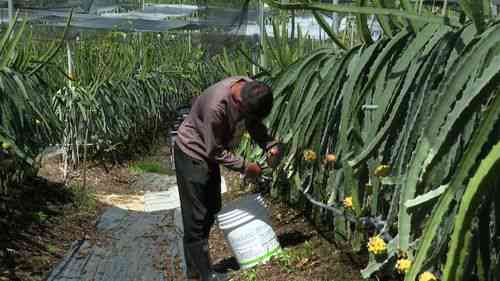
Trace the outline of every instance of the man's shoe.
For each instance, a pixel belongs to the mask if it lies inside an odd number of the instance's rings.
[[[204,241],[195,243],[185,245],[186,254],[191,258],[192,258],[192,262],[195,266],[201,276],[201,281],[226,281],[229,279],[225,274],[217,273],[211,270],[210,259],[209,261],[208,241]]]
[[[186,248],[186,245],[184,245],[184,255],[186,266],[186,276],[188,280],[189,281],[199,281],[201,277],[200,273],[198,272],[196,267],[194,263],[193,264],[193,260],[188,252]]]
[[[201,277],[201,275],[197,272],[192,271],[188,271],[186,272],[187,280],[190,281],[199,281]]]

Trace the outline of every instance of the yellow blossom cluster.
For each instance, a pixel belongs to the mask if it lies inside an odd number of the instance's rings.
[[[343,204],[344,208],[348,209],[352,209],[353,207],[353,202],[352,197],[346,197],[345,199],[344,197]]]
[[[412,264],[412,261],[408,259],[404,258],[400,258],[402,259],[397,260],[396,265],[396,269],[400,274],[404,274],[407,273],[410,268]]]
[[[390,169],[391,167],[388,165],[380,165],[375,169],[374,174],[375,176],[380,177],[387,177],[385,176],[389,175]]]
[[[323,162],[328,163],[332,163],[336,161],[337,159],[336,155],[334,154],[327,154],[325,157],[325,161]]]
[[[1,146],[2,149],[4,150],[8,150],[12,147],[11,144],[7,143],[8,142],[3,142]]]
[[[369,239],[368,246],[368,251],[375,255],[379,255],[385,253],[387,249],[387,247],[385,241],[379,236],[374,236]]]
[[[436,276],[433,273],[429,272],[424,272],[421,274],[420,275],[418,280],[421,281],[436,281],[438,280]]]
[[[306,161],[315,161],[317,158],[316,153],[312,150],[305,150],[303,154],[305,162]]]

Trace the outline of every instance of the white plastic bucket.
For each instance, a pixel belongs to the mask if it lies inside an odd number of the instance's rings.
[[[259,194],[245,196],[224,206],[217,216],[218,227],[223,230],[226,240],[229,244],[241,268],[245,269],[267,261],[274,255],[280,252],[281,248],[274,232],[271,226],[268,212],[263,199]]]

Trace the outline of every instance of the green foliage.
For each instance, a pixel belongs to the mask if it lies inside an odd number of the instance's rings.
[[[68,187],[70,192],[74,206],[79,210],[83,212],[95,212],[97,205],[97,199],[95,193],[88,187],[84,188],[80,185],[75,185]]]
[[[200,47],[193,46],[190,39],[184,34],[127,34],[113,31],[100,38],[88,37],[85,32],[77,40],[48,42],[34,40],[33,30],[25,30],[25,23],[13,22],[0,41],[0,63],[4,66],[0,72],[0,141],[12,143],[18,159],[15,164],[10,164],[9,171],[0,174],[2,185],[10,179],[21,180],[26,171],[36,168],[42,152],[50,145],[59,144],[64,149],[65,171],[79,166],[85,150],[88,154],[87,159],[120,161],[118,154],[139,154],[145,151],[178,106],[188,104],[192,98],[214,82],[222,78],[224,74],[216,68]],[[69,53],[73,65],[67,70]],[[62,45],[67,47],[66,53],[62,51]],[[67,34],[60,34],[63,39]]]
[[[254,76],[256,73],[250,69],[252,69],[252,64],[255,60],[253,59],[251,54],[255,52],[245,44],[241,44],[236,50],[224,49],[221,54],[215,55],[211,60],[216,63],[217,69],[221,75],[228,76],[238,76],[242,75],[247,76]]]
[[[463,247],[464,241],[467,235],[473,236],[470,234],[475,231],[472,222],[481,204],[486,204],[482,197],[490,195],[495,187],[495,182],[496,172],[500,170],[500,143],[498,143],[483,160],[474,175],[470,180],[462,199],[454,224],[454,230],[450,239],[450,244],[443,276],[443,281],[464,279],[464,272],[465,268],[460,268],[459,263],[465,263],[461,260],[468,258],[458,252],[462,251],[468,254],[471,251],[477,251],[477,249],[472,249]],[[487,236],[485,240],[490,241],[489,232]],[[490,268],[485,269],[490,271]]]
[[[82,143],[88,146],[89,157],[98,160],[106,159],[110,157],[116,159],[118,153],[134,154],[143,152],[149,145],[147,140],[152,140],[163,122],[171,116],[176,107],[190,102],[191,98],[215,81],[221,78],[224,74],[213,67],[214,63],[206,63],[211,58],[206,58],[201,48],[193,46],[184,34],[134,34],[118,32],[110,32],[103,37],[97,38],[86,38],[84,33],[77,41],[66,42],[72,57],[74,72],[64,69],[68,59],[66,52],[59,52],[39,75],[45,86],[44,94],[39,97],[53,104],[42,108],[56,113],[58,125],[49,132],[58,133],[52,141],[41,142],[42,147],[50,143],[61,143],[65,149],[65,158],[69,166],[78,167],[83,151]],[[19,49],[34,56],[42,56],[45,48],[51,48],[47,42],[28,41],[27,45]],[[24,130],[28,133],[32,130]]]
[[[306,260],[311,259],[314,253],[314,250],[310,241],[306,241],[301,245],[295,248],[286,249],[282,251],[272,259],[277,262],[284,271],[291,273],[297,270],[297,264]]]
[[[258,267],[254,267],[256,268],[253,268],[246,270],[242,273],[242,278],[247,281],[257,281],[258,279],[259,271]]]
[[[419,26],[416,32],[404,30],[394,34],[393,38],[343,51],[336,48],[319,49],[296,61],[277,75],[272,80],[276,104],[268,121],[273,131],[287,146],[287,156],[277,174],[288,179],[289,185],[275,185],[273,194],[281,194],[293,203],[298,201],[296,190],[306,188],[317,200],[327,202],[329,206],[342,209],[342,200],[351,195],[353,199],[353,216],[380,218],[384,225],[372,231],[387,237],[389,258],[382,261],[372,260],[362,274],[368,279],[375,271],[387,269],[399,251],[415,262],[404,280],[414,281],[423,270],[436,269],[446,262],[444,258],[455,218],[470,174],[477,170],[479,161],[498,138],[499,118],[498,90],[500,73],[500,59],[498,49],[500,24],[493,25],[477,36],[474,25],[468,25],[456,30],[448,26],[432,25]],[[473,274],[492,277],[497,263],[489,261],[498,254],[498,249],[487,246],[496,242],[488,233],[490,220],[480,219],[480,234],[473,232],[468,236],[471,247],[476,247],[474,235],[481,235],[480,251],[472,258],[477,267],[471,265],[471,261],[459,258],[468,256],[469,251],[457,256],[459,267],[463,264]],[[334,215],[333,224],[339,236],[350,237],[355,248],[366,233],[362,227],[348,225],[342,216]],[[327,153],[337,154],[335,169],[326,169],[322,160]],[[301,156],[308,148],[318,153],[317,161],[305,163]],[[382,164],[391,166],[390,173],[383,177],[376,176],[374,170]],[[491,204],[484,207],[482,213],[491,213],[493,208]],[[482,196],[478,204],[486,204]],[[470,229],[467,223],[463,229]]]
[[[251,56],[251,49],[243,47],[236,51],[227,50],[212,60],[201,50],[181,35],[109,33],[104,39],[67,42],[72,53],[76,74],[65,69],[67,58],[60,50],[61,44],[34,42],[24,28],[24,23],[17,29],[13,23],[0,40],[0,142],[12,144],[11,150],[0,159],[0,178],[3,186],[5,174],[35,167],[37,156],[49,143],[62,143],[73,164],[77,164],[81,156],[81,146],[89,144],[91,157],[102,157],[117,150],[139,152],[177,105],[188,103],[191,97],[224,75],[252,74],[250,62],[256,65],[273,86],[276,104],[267,121],[275,134],[286,144],[287,155],[276,174],[275,182],[289,182],[273,186],[273,192],[305,207],[299,191],[309,192],[318,201],[342,210],[325,218],[326,212],[310,212],[334,225],[338,237],[351,240],[354,248],[359,249],[368,236],[381,235],[387,243],[387,255],[384,260],[372,259],[362,273],[365,278],[392,266],[396,255],[405,255],[414,262],[404,280],[413,281],[425,270],[443,271],[445,280],[490,280],[499,273],[500,196],[488,192],[496,183],[493,176],[498,167],[498,130],[500,126],[500,24],[491,22],[486,1],[460,1],[460,5],[473,24],[460,26],[456,18],[431,15],[424,9],[417,14],[410,1],[381,0],[377,1],[357,1],[357,5],[339,5],[297,2],[287,4],[265,1],[278,8],[313,10],[316,18],[335,43],[334,47],[308,39],[298,29],[298,36],[290,41],[286,22],[273,21],[273,36],[263,36],[263,63]],[[325,22],[319,12],[353,13],[357,15],[360,34],[365,44],[347,49]],[[287,270],[293,271],[293,264],[311,254],[312,247],[306,246],[303,251],[287,250],[276,260]],[[376,13],[387,37],[371,43],[364,17]],[[75,204],[86,210],[95,210],[96,201],[93,194],[79,187],[74,187]],[[262,159],[261,154],[247,138],[242,147],[249,159]],[[382,222],[371,230],[351,224],[361,218]],[[159,170],[157,166],[145,162],[130,168],[145,171]],[[323,161],[325,154],[336,154],[337,162],[327,167]],[[314,150],[318,156],[316,160],[305,161],[302,153],[307,150]],[[342,199],[352,197],[353,209],[343,210]],[[389,165],[389,173],[385,175],[374,173],[379,165]],[[12,162],[10,152],[16,155]]]
[[[46,247],[47,251],[51,254],[55,254],[54,255],[58,254],[61,250],[57,245],[51,244],[50,244],[46,245]]]
[[[20,41],[25,32],[26,22],[22,22],[20,27],[16,16],[3,35],[0,41],[0,59],[2,67],[0,71],[0,98],[2,102],[0,106],[0,141],[12,144],[13,148],[12,152],[21,160],[17,164],[20,171],[25,166],[36,166],[36,156],[43,150],[47,143],[53,143],[58,136],[60,123],[55,114],[51,110],[50,104],[46,97],[47,87],[40,78],[40,71],[45,59],[51,55],[57,48],[53,44],[38,62],[33,62],[33,56],[19,49]],[[1,181],[5,181],[8,174],[3,175]]]
[[[283,270],[289,273],[293,272],[295,269],[293,265],[294,265],[294,261],[296,260],[296,256],[290,251],[284,251],[275,257],[277,262]]]
[[[40,224],[47,220],[47,219],[49,216],[42,211],[37,211],[39,212],[32,213],[32,218],[35,222]]]
[[[490,5],[490,1],[485,1],[463,0],[459,0],[459,4],[467,16],[471,18],[479,34],[485,30],[487,17],[489,16]]]
[[[366,44],[370,44],[373,42],[371,37],[371,33],[369,28],[368,25],[367,16],[363,14],[357,14],[356,17],[356,21],[357,33],[360,37],[362,42]],[[366,6],[368,1],[366,0],[355,0],[355,4],[360,7]]]
[[[342,49],[346,50],[347,48],[344,44],[337,36],[322,15],[316,11],[313,11],[313,15],[315,18],[317,22],[328,35],[330,38],[335,44],[337,46]]]
[[[289,39],[289,35],[288,22],[277,19],[272,19],[272,37],[268,35],[267,30],[264,34],[262,42],[262,58],[264,65],[260,66],[267,74],[271,73],[275,75],[280,72],[289,68],[294,62],[326,44],[312,40],[298,28],[296,37],[293,39]]]
[[[376,15],[396,17],[400,17],[408,20],[415,26],[414,22],[425,23],[443,24],[450,25],[458,25],[458,19],[455,17],[443,17],[432,15],[421,16],[414,13],[412,6],[407,4],[405,10],[401,10],[395,7],[391,6],[384,7],[368,6],[337,4],[315,3],[311,3],[308,1],[303,1],[287,4],[274,0],[265,0],[266,3],[273,7],[290,10],[310,10],[326,12],[347,13],[370,15]],[[409,0],[401,0],[404,2],[409,3]]]
[[[395,29],[397,25],[396,20],[392,17],[376,15],[376,17],[380,24],[382,29],[383,29],[385,35],[389,36],[387,37],[392,37],[394,34]],[[394,6],[393,2],[396,0],[386,1],[388,0],[374,0],[373,2],[374,6],[375,6],[379,8],[384,8],[388,7],[393,8]]]

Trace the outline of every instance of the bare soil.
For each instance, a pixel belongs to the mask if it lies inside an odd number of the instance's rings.
[[[0,281],[12,281],[43,280],[75,241],[83,239],[95,240],[95,224],[100,215],[111,205],[124,204],[140,204],[141,194],[130,189],[130,182],[134,180],[134,176],[128,169],[129,163],[114,167],[108,172],[102,167],[90,164],[87,173],[87,187],[101,200],[95,200],[92,207],[82,209],[74,192],[62,184],[62,172],[57,160],[45,164],[40,176],[29,181],[18,187],[9,203],[11,215],[0,214]],[[266,198],[274,228],[285,254],[266,263],[247,270],[238,270],[237,263],[225,241],[222,231],[214,227],[211,234],[210,243],[211,256],[217,270],[229,272],[233,281],[250,281],[255,280],[276,281],[283,280],[292,281],[299,280],[322,281],[345,280],[355,281],[362,280],[359,271],[366,261],[353,253],[349,253],[349,247],[331,244],[305,219],[301,212],[270,198]],[[238,175],[231,172],[223,171],[230,192],[223,196],[225,203],[241,195]],[[161,147],[152,159],[164,162],[168,149]],[[72,173],[71,185],[82,183],[82,170]]]
[[[0,260],[0,280],[16,281],[21,280],[43,280],[48,273],[75,241],[83,239],[91,239],[95,233],[95,221],[106,206],[98,202],[88,204],[96,204],[89,208],[82,210],[73,192],[59,183],[49,181],[44,178],[34,178],[21,185],[16,187],[10,199],[7,203],[9,210],[8,214],[0,214]]]
[[[87,172],[87,183],[86,190],[78,190],[73,188],[82,184],[82,170],[76,170],[71,174],[67,183],[63,183],[62,165],[56,158],[44,163],[37,177],[32,178],[21,184],[11,188],[12,192],[5,202],[8,208],[8,212],[4,213],[0,210],[0,281],[33,281],[44,280],[50,272],[76,240],[97,240],[95,227],[97,219],[109,206],[129,203],[133,197],[127,198],[120,197],[126,194],[131,194],[129,187],[129,182],[132,177],[126,165],[116,166],[108,172],[102,167],[90,162]],[[111,194],[117,194],[114,198]]]
[[[247,270],[238,270],[238,264],[225,240],[222,231],[214,226],[212,230],[210,240],[210,252],[214,262],[216,270],[229,273],[232,277],[231,281],[250,281],[254,280],[277,281],[283,280],[290,281],[308,280],[313,281],[330,281],[341,280],[362,281],[359,271],[365,264],[364,258],[354,253],[350,253],[349,246],[339,244],[335,245],[327,241],[310,222],[306,219],[300,211],[291,208],[286,204],[266,196],[266,204],[269,210],[273,228],[284,251],[266,263]],[[245,193],[239,190],[238,176],[230,172],[225,173],[226,182],[230,183],[229,189],[233,190],[222,197],[224,202],[230,201]]]

